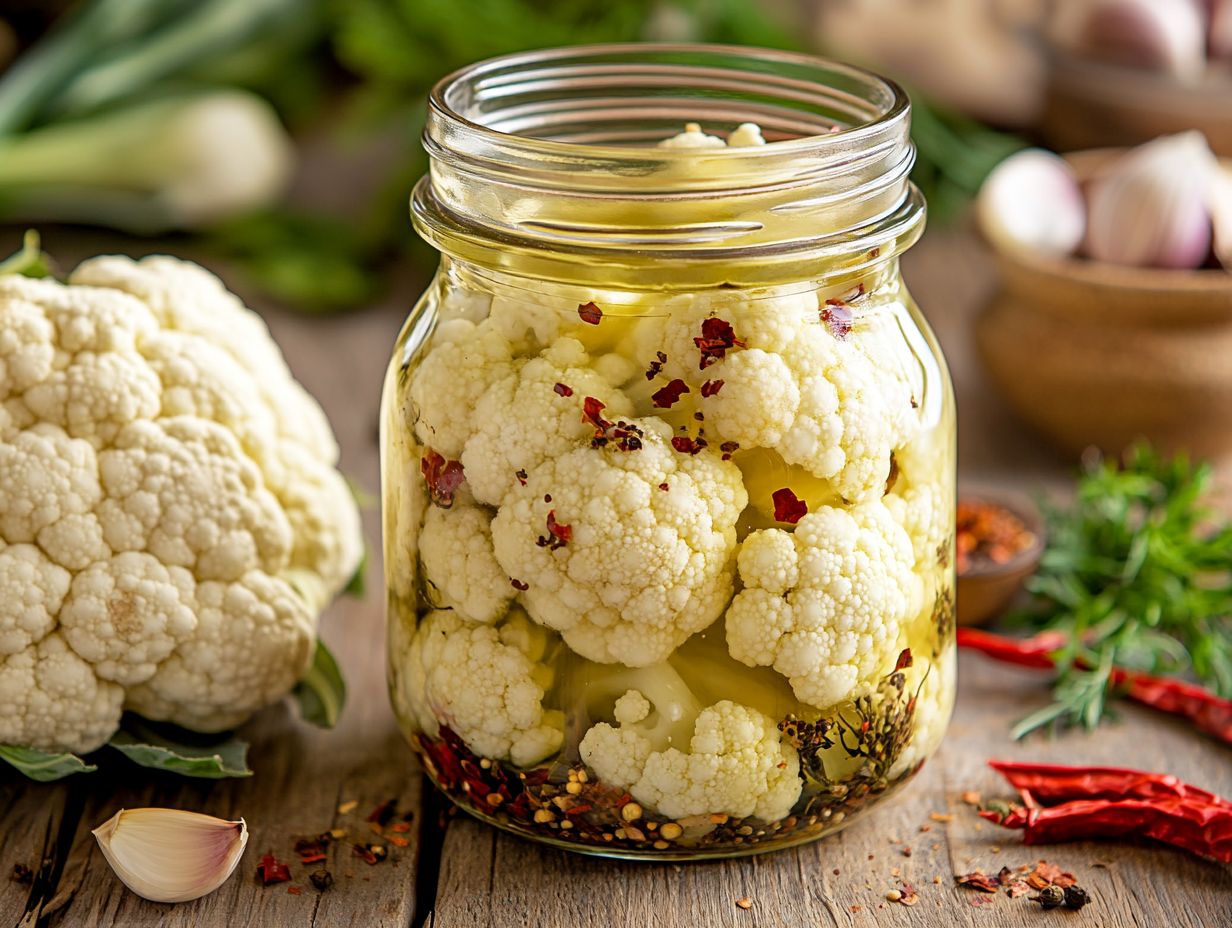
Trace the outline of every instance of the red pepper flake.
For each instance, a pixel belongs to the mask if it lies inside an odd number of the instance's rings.
[[[598,326],[603,316],[603,313],[599,306],[593,302],[587,302],[578,306],[578,313],[583,322]]]
[[[568,524],[559,523],[555,517],[555,509],[549,511],[546,522],[548,533],[547,537],[540,535],[536,543],[540,547],[546,547],[552,550],[556,550],[566,545],[572,538],[572,527]]]
[[[788,524],[797,524],[802,517],[808,513],[808,504],[799,499],[790,488],[781,488],[772,494],[774,506],[774,517],[776,521]]]
[[[998,880],[980,871],[974,871],[967,874],[956,877],[956,881],[960,885],[987,893],[998,893],[1001,884]]]
[[[261,857],[257,872],[257,876],[265,886],[292,880],[288,864],[279,861],[271,854],[266,854]]]
[[[694,338],[694,342],[700,350],[699,370],[703,370],[717,361],[725,357],[726,351],[734,347],[746,347],[745,343],[737,338],[730,323],[718,317],[711,317],[702,322],[700,336]]]
[[[528,474],[523,468],[515,472],[515,476],[521,486],[526,486]]]
[[[412,826],[409,821],[403,821],[401,822],[397,822],[390,826],[389,830],[393,833],[410,833]]]
[[[551,494],[544,494],[543,499],[544,503],[549,503],[553,500]]]
[[[1031,886],[1026,882],[1022,880],[1012,880],[1006,888],[1006,893],[1011,898],[1017,898],[1029,894],[1032,890]]]
[[[601,414],[606,405],[596,398],[588,396],[584,399],[582,420],[592,425],[596,429],[591,444],[593,448],[600,448],[612,443],[618,450],[625,452],[640,450],[643,445],[642,440],[643,430],[634,424],[621,420],[614,423],[604,418]]]
[[[559,395],[563,397],[571,397],[574,392],[572,388],[562,383],[557,382],[554,386],[554,391]]]
[[[726,382],[722,379],[706,380],[700,388],[700,393],[703,398],[708,398],[718,394]]]
[[[315,837],[302,837],[297,839],[294,844],[294,851],[299,857],[302,863],[306,865],[323,861],[327,858],[326,850],[333,840],[332,836],[327,831]]]
[[[828,299],[820,311],[820,319],[827,327],[831,335],[837,339],[844,340],[850,334],[854,317],[850,306],[842,300],[836,299]]]
[[[287,891],[289,894],[296,895],[300,895],[302,891],[299,886],[290,886]]]
[[[514,578],[510,578],[512,587],[520,591],[525,591],[529,589],[529,585],[521,580]]]
[[[904,669],[909,668],[913,665],[913,657],[910,648],[906,648],[901,652],[896,661],[895,671],[899,671]]]
[[[661,491],[667,492],[669,489],[669,484],[665,482],[659,484],[658,487]]]
[[[388,839],[390,843],[398,847],[403,848],[407,847],[410,843],[407,838],[395,835],[391,835]]]
[[[691,392],[686,383],[682,379],[676,378],[653,394],[651,398],[654,406],[663,409],[670,408],[678,402],[682,395]]]
[[[645,377],[649,381],[653,380],[661,371],[664,364],[668,361],[668,357],[663,351],[656,351],[656,359],[651,361],[645,373]]]
[[[690,455],[695,455],[708,446],[706,440],[700,436],[695,439],[685,436],[674,436],[671,440],[671,444],[676,451],[682,453],[686,453]]]
[[[735,900],[735,905],[743,910],[748,910],[752,908],[753,904],[753,900],[749,897],[745,896]]]
[[[375,822],[383,827],[393,820],[397,812],[397,799],[392,797],[374,808],[364,820],[368,822]]]
[[[371,866],[375,865],[386,859],[388,853],[384,846],[377,844],[361,843],[357,843],[353,845],[354,855],[361,858],[365,863]]]
[[[421,459],[421,472],[427,484],[432,502],[439,507],[447,509],[452,506],[455,493],[465,479],[463,467],[460,461],[446,459],[439,453],[428,448]]]
[[[956,568],[959,574],[964,574],[973,568],[984,564],[1005,565],[1017,554],[1034,544],[1035,536],[1017,515],[1001,506],[981,500],[960,500],[957,505],[955,546],[956,550]]]
[[[598,433],[604,432],[612,423],[600,415],[607,405],[594,397],[588,396],[584,397],[582,419],[594,427]]]
[[[918,903],[920,898],[916,889],[911,883],[903,883],[899,900],[900,904],[910,907]]]
[[[725,441],[720,446],[720,450],[722,453],[722,460],[726,461],[731,459],[732,455],[739,449],[739,443],[732,441]]]

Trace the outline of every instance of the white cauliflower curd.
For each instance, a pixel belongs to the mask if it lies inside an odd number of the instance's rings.
[[[521,591],[520,598],[535,621],[559,631],[570,648],[589,660],[643,666],[663,660],[690,635],[709,625],[720,615],[732,594],[736,520],[748,501],[739,470],[709,447],[690,455],[671,446],[671,428],[655,418],[612,422],[599,418],[613,438],[598,446],[588,443],[542,463],[510,490],[491,525],[496,558]]]
[[[793,533],[775,528],[753,532],[742,544],[737,561],[743,586],[726,613],[726,633],[731,656],[750,666],[771,666],[787,677],[797,697],[808,705],[825,709],[858,695],[858,688],[884,674],[898,653],[900,626],[921,607],[922,585],[914,570],[914,556],[910,538],[881,502],[873,501],[849,509],[825,507],[800,519]]]
[[[65,283],[0,275],[0,706],[0,742],[48,751],[88,752],[109,740],[125,709],[206,732],[227,729],[288,692],[312,662],[318,613],[355,573],[362,551],[357,508],[337,465],[338,449],[321,409],[293,379],[263,323],[205,270],[173,258],[100,257],[83,263]]]
[[[408,681],[404,697],[422,731],[435,738],[441,725],[448,725],[476,755],[497,760],[509,760],[519,766],[529,766],[558,751],[562,743],[564,718],[560,712],[545,711],[541,702],[552,681],[551,669],[541,662],[548,643],[545,631],[533,627],[520,612],[514,612],[500,628],[467,623],[452,611],[438,610],[427,615],[420,624],[404,659]]]

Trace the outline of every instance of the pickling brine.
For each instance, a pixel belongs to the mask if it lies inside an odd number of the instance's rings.
[[[697,857],[752,853],[828,834],[913,774],[940,742],[953,703],[954,412],[942,356],[899,276],[898,255],[918,237],[924,208],[909,181],[908,106],[895,86],[857,69],[784,53],[699,47],[625,46],[542,52],[484,63],[453,76],[434,91],[426,136],[434,167],[412,199],[417,229],[442,252],[441,268],[400,334],[386,383],[382,428],[390,693],[397,716],[437,785],[466,810],[509,830],[577,850],[622,856]],[[674,93],[634,114],[623,103],[652,77]],[[611,75],[600,89],[584,78],[599,71]]]

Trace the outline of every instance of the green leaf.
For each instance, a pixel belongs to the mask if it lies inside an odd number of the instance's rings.
[[[0,745],[0,759],[8,763],[29,778],[41,782],[51,782],[78,773],[90,773],[97,770],[96,766],[87,763],[74,754],[42,752],[31,748],[11,745]]]
[[[35,230],[27,230],[24,235],[22,249],[0,262],[0,276],[9,275],[17,275],[35,278],[49,277],[52,273],[50,256],[41,250],[39,233]]]
[[[323,642],[318,638],[313,663],[308,673],[296,686],[293,695],[299,705],[302,718],[311,724],[325,728],[334,728],[344,707],[346,698],[346,685],[336,660]]]
[[[252,771],[247,764],[248,743],[234,737],[210,743],[192,743],[171,738],[140,720],[128,716],[120,730],[115,733],[108,744],[138,765],[190,777],[213,779],[252,776]],[[196,740],[194,733],[183,732],[184,738]]]

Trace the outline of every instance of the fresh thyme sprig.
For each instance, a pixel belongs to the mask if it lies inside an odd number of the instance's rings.
[[[1014,731],[1017,737],[1057,721],[1093,729],[1108,713],[1109,686],[1114,667],[1192,678],[1223,697],[1232,696],[1232,523],[1206,503],[1212,475],[1210,465],[1192,462],[1183,455],[1167,459],[1142,446],[1132,449],[1121,462],[1094,459],[1085,465],[1071,507],[1046,509],[1049,537],[1039,571],[1028,584],[1034,604],[1015,619],[1030,629],[1066,632],[1069,642],[1056,657],[1057,675],[1053,689],[1054,703],[1024,719]]]

